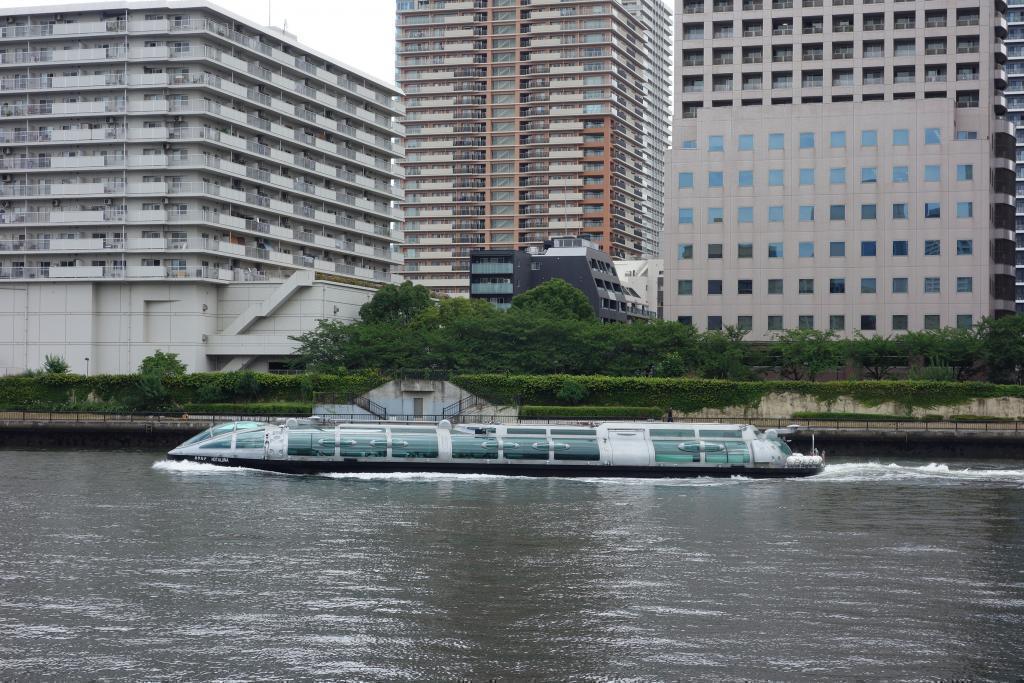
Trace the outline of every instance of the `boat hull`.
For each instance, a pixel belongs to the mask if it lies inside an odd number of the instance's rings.
[[[495,462],[451,462],[375,461],[335,459],[311,460],[288,459],[240,458],[220,456],[169,455],[167,459],[228,467],[237,467],[289,474],[312,474],[345,473],[358,474],[409,473],[475,474],[534,477],[604,477],[649,478],[731,477],[738,476],[753,478],[795,478],[812,476],[822,472],[824,466],[788,467],[752,467],[744,465],[685,467],[657,466],[564,465],[559,463],[543,464],[526,464]]]

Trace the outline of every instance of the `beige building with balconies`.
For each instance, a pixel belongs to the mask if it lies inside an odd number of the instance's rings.
[[[669,211],[664,253],[666,317],[711,330],[730,325],[751,330],[748,339],[763,340],[786,328],[814,328],[848,336],[859,330],[871,335],[974,324],[985,317],[1007,314],[1014,310],[1014,130],[1005,117],[1006,6],[1003,2],[804,0],[677,0],[676,107],[668,177]]]
[[[441,295],[468,296],[470,250],[538,247],[557,236],[584,235],[614,259],[656,254],[663,218],[663,151],[667,142],[669,13],[659,0],[455,0],[397,0],[397,78],[407,97],[406,215],[405,276]]]
[[[400,209],[401,107],[398,90],[303,46],[291,34],[259,25],[204,1],[112,2],[5,10],[0,28],[0,373],[38,367],[47,352],[64,356],[76,371],[127,372],[156,348],[179,353],[192,370],[267,368],[296,346],[288,337],[312,328],[318,318],[352,318],[378,285],[399,280]]]

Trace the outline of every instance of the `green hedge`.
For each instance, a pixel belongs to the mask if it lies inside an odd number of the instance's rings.
[[[286,375],[245,371],[229,373],[198,373],[166,377],[162,380],[175,405],[191,404],[311,401],[316,393],[333,393],[343,396],[363,393],[386,382],[388,378],[375,371],[365,371],[340,375],[314,374]],[[71,374],[52,374],[48,375],[0,377],[0,409],[58,409],[72,406],[79,407],[86,401],[95,401],[97,409],[125,404],[136,391],[138,375],[106,375],[86,376]]]
[[[707,408],[718,409],[754,407],[768,394],[792,393],[810,396],[826,405],[846,396],[868,407],[892,401],[909,413],[911,409],[956,405],[976,399],[1002,397],[1024,397],[1024,386],[971,382],[907,381],[848,381],[826,382],[791,381],[757,381],[749,382],[679,378],[548,375],[465,374],[453,377],[452,381],[462,388],[495,404],[559,405],[558,395],[564,383],[570,381],[586,388],[587,402],[593,405],[631,405],[656,406],[691,413]]]
[[[573,419],[578,418],[611,419],[615,418],[644,420],[649,419],[661,419],[666,412],[658,407],[617,406],[561,406],[539,405],[525,405],[520,408],[519,418]]]
[[[272,403],[253,403],[247,404],[229,403],[185,404],[181,406],[182,412],[192,414],[239,415],[285,415],[308,416],[312,414],[312,404],[307,402],[276,402]]]

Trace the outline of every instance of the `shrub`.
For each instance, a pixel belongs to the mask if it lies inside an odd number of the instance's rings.
[[[556,395],[556,397],[562,404],[577,405],[583,402],[589,394],[587,387],[580,382],[573,379],[566,379]]]
[[[69,370],[69,365],[62,356],[46,354],[43,365],[43,372],[47,374],[66,374]]]
[[[303,402],[275,402],[271,403],[190,403],[180,406],[183,413],[194,414],[247,415],[251,416],[272,415],[309,416],[312,412],[312,404]]]
[[[556,419],[591,419],[634,419],[638,420],[659,419],[664,418],[664,410],[655,407],[619,406],[551,406],[532,405],[520,407],[519,415],[521,419],[535,418]]]

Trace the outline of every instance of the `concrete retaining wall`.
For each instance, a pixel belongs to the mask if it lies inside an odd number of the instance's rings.
[[[744,417],[749,418],[787,418],[799,412],[870,413],[898,416],[922,417],[926,415],[941,415],[945,418],[954,415],[967,415],[1019,419],[1024,420],[1024,399],[1014,397],[979,399],[956,405],[913,409],[909,415],[903,407],[895,403],[889,402],[874,406],[869,406],[845,397],[830,403],[821,401],[807,395],[791,393],[765,395],[757,406],[751,408],[733,407],[722,409],[706,409],[691,416],[713,419]]]

